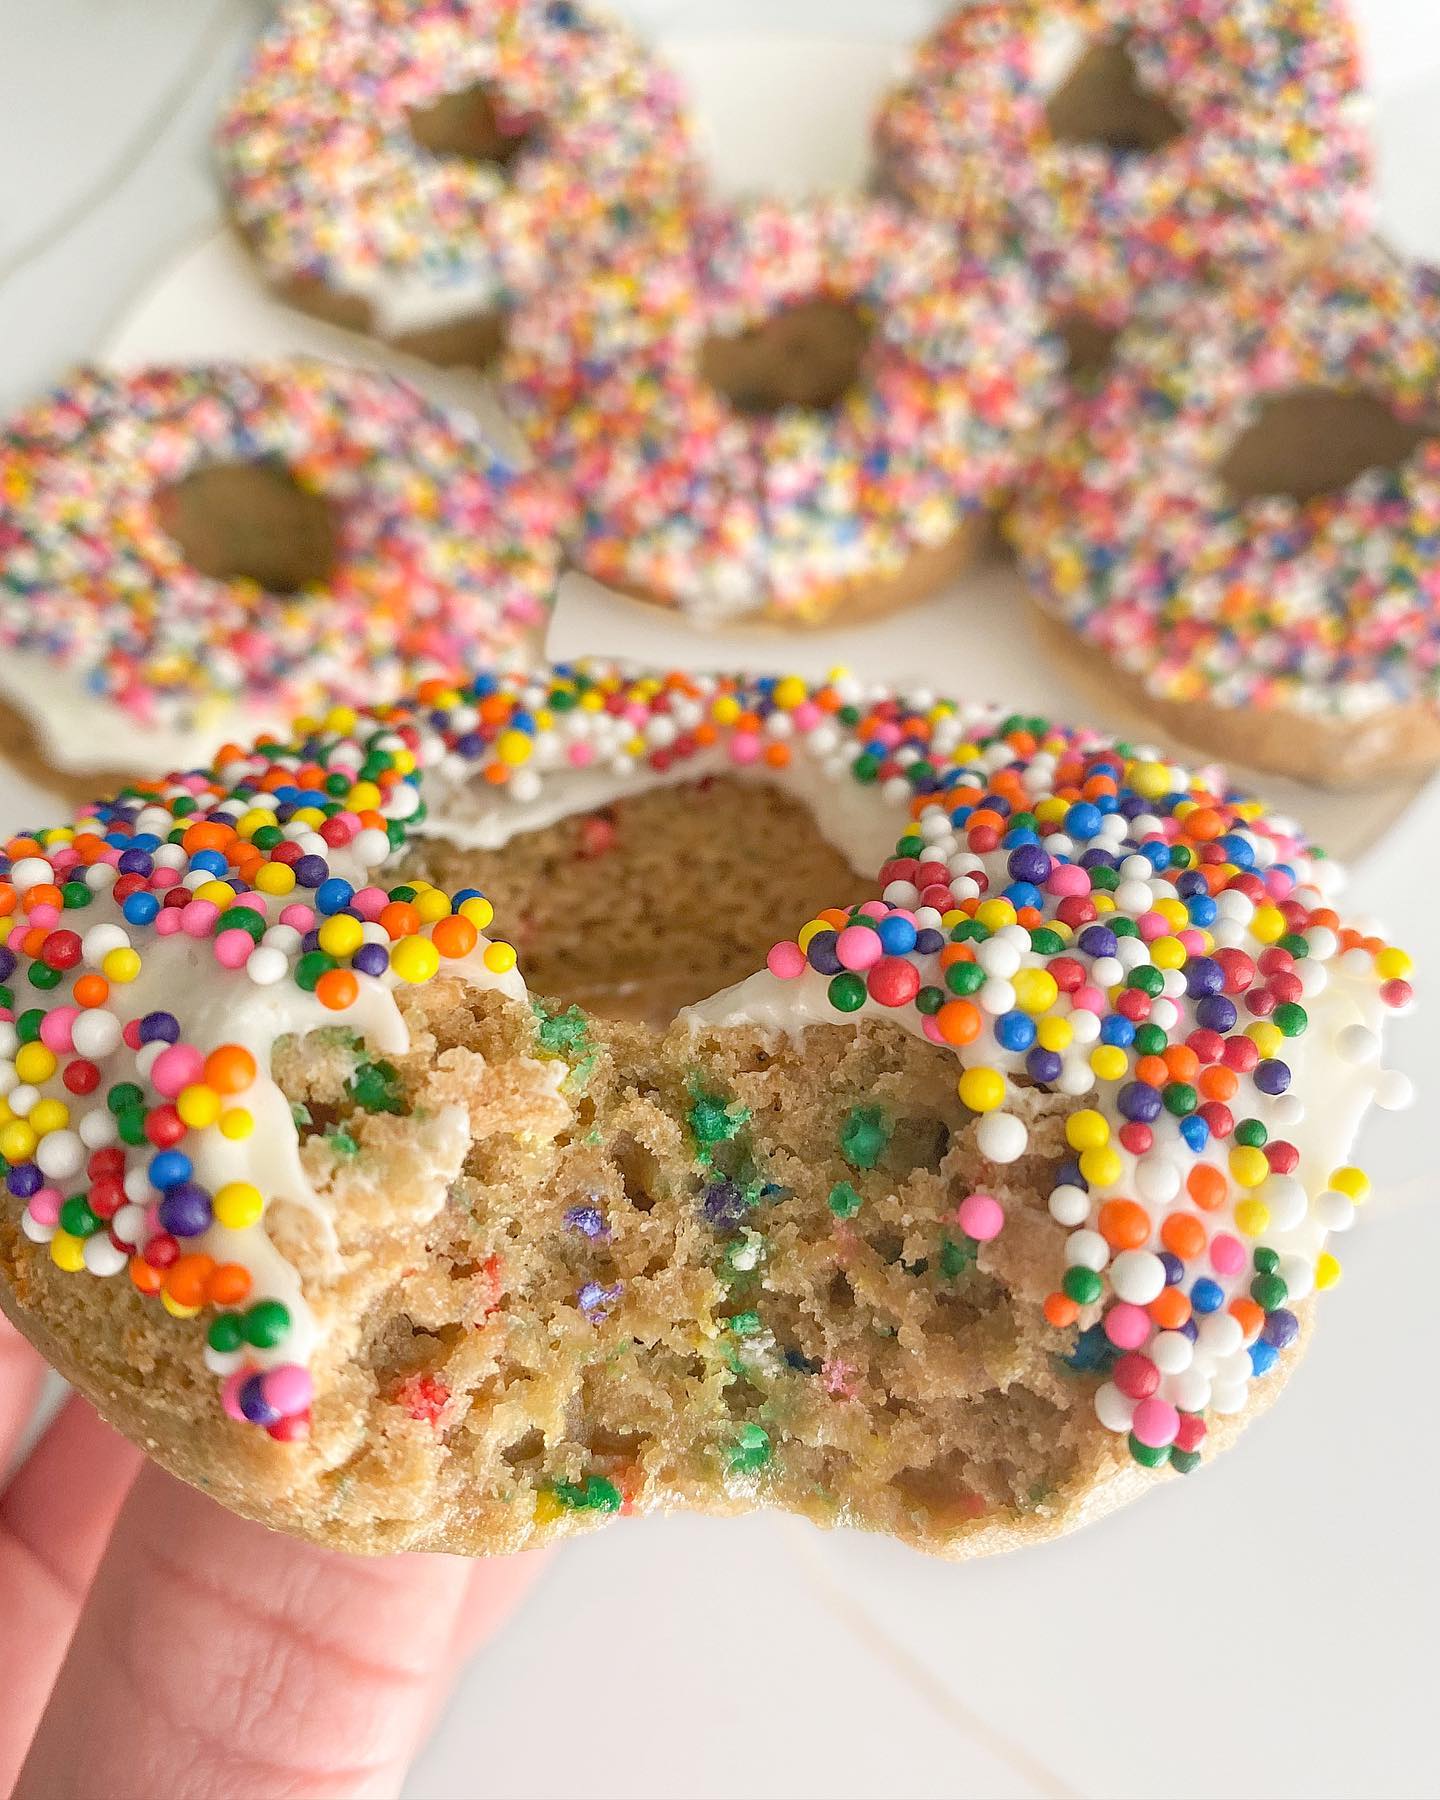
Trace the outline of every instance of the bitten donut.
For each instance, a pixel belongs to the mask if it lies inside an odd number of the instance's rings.
[[[1024,272],[1012,264],[980,265],[957,254],[947,232],[887,204],[839,196],[804,204],[760,203],[708,213],[689,238],[584,282],[561,284],[518,319],[500,377],[507,404],[543,463],[573,492],[581,517],[573,554],[582,569],[617,588],[716,624],[752,614],[803,625],[887,609],[934,591],[966,564],[984,533],[986,510],[1017,475],[1025,437],[1047,407],[1058,361]]]
[[[928,212],[956,222],[968,233],[1021,245],[1055,310],[1113,321],[1132,296],[1158,279],[1187,278],[1296,252],[1369,226],[1371,161],[1355,32],[1339,0],[979,0],[958,8],[918,50],[912,72],[881,110],[876,144],[887,184]]]
[[[1284,823],[1216,781],[1082,732],[849,679],[702,677],[581,666],[479,679],[364,716],[343,712],[194,774],[150,785],[4,847],[5,908],[0,1299],[17,1324],[124,1430],[207,1493],[279,1527],[355,1550],[509,1551],[627,1512],[774,1506],[964,1557],[1057,1534],[1196,1464],[1271,1400],[1294,1362],[1368,1182],[1348,1157],[1366,1106],[1404,1104],[1408,1083],[1379,1064],[1382,1015],[1409,1002],[1409,957],[1334,910],[1337,873]],[[566,996],[616,966],[635,972],[630,1007],[686,975],[690,1002],[666,1026],[584,1008]],[[526,930],[521,958],[491,924]]]
[[[1101,394],[1065,415],[1019,491],[1009,527],[1042,609],[1069,629],[1060,649],[1131,694],[1181,739],[1255,766],[1338,786],[1440,761],[1440,308],[1425,282],[1377,244],[1355,244],[1300,279],[1279,274],[1169,315],[1149,315],[1127,330]]]
[[[474,666],[486,657],[536,655],[555,589],[558,504],[543,480],[510,467],[465,416],[433,406],[405,382],[322,363],[151,368],[127,375],[90,368],[10,420],[0,433],[0,696],[12,716],[5,746],[23,758],[36,748],[50,774],[152,774],[205,761],[227,737],[250,738],[322,698],[394,697],[420,677]]]
[[[603,257],[653,211],[685,204],[696,177],[676,80],[610,15],[574,0],[286,0],[254,53],[253,61],[219,128],[217,146],[230,212],[269,282],[289,301],[332,322],[368,332],[437,363],[485,367],[499,350],[507,309],[538,284],[555,256],[570,280],[576,252]]]

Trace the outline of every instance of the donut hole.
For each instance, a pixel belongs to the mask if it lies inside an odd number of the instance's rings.
[[[1366,391],[1314,386],[1267,395],[1260,403],[1256,419],[1238,435],[1219,463],[1219,478],[1235,502],[1284,497],[1301,504],[1342,491],[1365,471],[1399,469],[1422,444],[1440,435],[1436,424],[1403,420],[1383,397]]]
[[[408,130],[415,143],[430,156],[490,165],[507,172],[533,146],[537,133],[534,121],[519,122],[511,117],[495,90],[482,82],[440,96],[428,106],[411,109],[407,115]]]
[[[1097,147],[1117,155],[1151,154],[1184,135],[1185,124],[1163,97],[1141,85],[1131,49],[1122,37],[1091,43],[1047,101],[1045,116],[1050,135],[1059,143]]]
[[[873,322],[853,300],[819,296],[783,307],[759,324],[737,334],[710,336],[702,347],[700,361],[702,378],[742,414],[764,416],[792,406],[818,411],[832,411],[857,383],[873,336]]]
[[[864,899],[867,885],[819,832],[807,806],[761,783],[725,777],[650,791],[588,815],[571,817],[519,837],[499,851],[463,851],[438,841],[417,846],[410,868],[449,891],[472,886],[485,893],[519,952],[522,970],[532,991],[606,1017],[664,1025],[681,1009],[761,969],[774,942],[823,908]]]
[[[1107,324],[1095,315],[1076,309],[1057,315],[1053,327],[1063,347],[1066,372],[1076,383],[1095,384],[1110,371],[1122,327]]]
[[[302,485],[291,471],[277,463],[219,463],[198,470],[156,495],[159,519],[192,568],[215,581],[250,581],[273,594],[293,594],[328,581],[338,560],[338,520],[332,502]]]

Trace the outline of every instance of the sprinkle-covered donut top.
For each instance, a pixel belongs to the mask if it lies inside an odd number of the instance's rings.
[[[960,1099],[978,1119],[979,1147],[998,1172],[1027,1153],[1026,1103],[1036,1088],[1072,1098],[1066,1159],[1052,1171],[1047,1207],[1057,1229],[1047,1315],[1075,1368],[1104,1373],[1096,1410],[1143,1464],[1194,1467],[1210,1413],[1236,1413],[1298,1336],[1297,1305],[1339,1275],[1327,1239],[1349,1227],[1368,1183],[1346,1157],[1365,1106],[1404,1104],[1406,1081],[1378,1066],[1380,1016],[1410,1002],[1409,957],[1332,907],[1337,871],[1284,821],[1224,785],[1078,730],[857,681],[648,674],[579,664],[427,687],[410,703],[298,722],[291,740],[229,753],[215,769],[129,789],[65,827],[10,840],[0,863],[0,908],[12,922],[0,956],[0,1152],[9,1202],[61,1271],[130,1283],[181,1319],[199,1318],[227,1411],[285,1441],[305,1435],[317,1328],[295,1271],[266,1235],[266,1210],[281,1201],[325,1210],[299,1162],[297,1128],[268,1065],[277,1038],[332,1024],[364,1037],[367,1059],[351,1084],[360,1104],[384,1112],[394,1100],[383,1060],[409,1041],[393,990],[449,974],[525,997],[513,948],[486,937],[493,911],[481,894],[386,880],[392,854],[466,790],[516,819],[587,803],[598,773],[621,785],[727,770],[809,789],[820,816],[837,793],[890,820],[893,854],[877,869],[874,900],[816,917],[771,950],[766,969],[690,1013],[697,1029],[733,1022],[791,1031],[865,1017],[890,1020],[956,1057]],[[959,1201],[955,1225],[979,1246],[1006,1229],[1004,1205],[980,1191]]]
[[[924,209],[1019,240],[1052,301],[1103,305],[1163,275],[1259,261],[1303,240],[1368,228],[1371,158],[1355,33],[1340,0],[979,0],[959,8],[918,51],[911,74],[883,109],[877,125],[877,147],[891,180]],[[1071,122],[1061,112],[1072,82],[1079,105]],[[1108,77],[1094,70],[1094,56],[1112,59]]]
[[[1020,491],[1010,524],[1026,572],[1047,606],[1165,701],[1281,709],[1351,721],[1436,694],[1440,659],[1440,442],[1423,442],[1395,467],[1368,469],[1339,491],[1305,499],[1281,493],[1239,499],[1223,474],[1227,457],[1275,397],[1315,390],[1372,396],[1417,425],[1440,419],[1440,305],[1408,269],[1378,245],[1358,244],[1298,280],[1288,276],[1238,285],[1223,297],[1165,315],[1150,313],[1127,329],[1102,392],[1062,421]]]
[[[383,335],[394,335],[502,306],[535,285],[553,240],[585,237],[598,250],[631,231],[638,211],[683,197],[694,178],[677,83],[620,24],[580,0],[286,0],[254,52],[253,62],[218,131],[218,148],[232,213],[275,279],[305,278],[370,302]],[[482,88],[506,137],[525,146],[508,165],[473,154],[436,154],[417,141],[414,120],[446,97]]]
[[[812,616],[846,584],[895,575],[917,551],[941,546],[1016,476],[1023,440],[1047,407],[1058,360],[1026,277],[1013,262],[986,267],[957,255],[948,232],[888,204],[835,196],[794,206],[770,201],[709,213],[689,240],[553,291],[516,321],[502,372],[507,401],[543,463],[572,488],[583,510],[576,560],[596,578],[717,620],[765,609],[796,618]],[[702,368],[703,348],[820,297],[856,306],[874,331],[856,381],[832,409],[786,405],[773,412],[742,412],[709,382]]]
[[[467,417],[437,407],[399,379],[302,360],[276,365],[146,369],[130,375],[90,368],[10,421],[0,436],[0,689],[43,728],[53,763],[84,769],[101,753],[108,765],[155,772],[208,757],[225,737],[277,726],[321,698],[395,697],[418,679],[538,645],[557,579],[557,500],[542,478],[518,472],[494,451]],[[191,565],[163,519],[165,497],[196,472],[238,465],[273,466],[328,506],[335,536],[329,576],[292,595],[268,592],[249,579],[215,579]]]

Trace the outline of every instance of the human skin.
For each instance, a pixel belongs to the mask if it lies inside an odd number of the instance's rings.
[[[540,1554],[472,1562],[434,1555],[364,1560],[326,1551],[240,1519],[147,1463],[79,1398],[72,1398],[0,1488],[0,1789],[26,1800],[77,1794],[108,1800],[168,1793],[190,1800],[256,1800],[256,1796],[382,1796],[396,1793],[466,1657],[502,1627],[544,1562]],[[39,1392],[44,1364],[0,1317],[0,1471],[6,1471]]]

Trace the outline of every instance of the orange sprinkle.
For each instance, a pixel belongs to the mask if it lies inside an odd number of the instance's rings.
[[[1137,1249],[1143,1246],[1149,1238],[1151,1225],[1149,1214],[1138,1202],[1126,1199],[1114,1199],[1104,1203],[1100,1209],[1098,1225],[1101,1234],[1113,1249]]]
[[[1219,1169],[1207,1164],[1197,1164],[1188,1175],[1186,1185],[1190,1197],[1202,1210],[1213,1211],[1219,1208],[1225,1200],[1228,1186],[1227,1179]]]
[[[1164,1247],[1184,1260],[1193,1260],[1202,1253],[1208,1240],[1204,1222],[1195,1215],[1188,1213],[1173,1213],[1166,1218],[1162,1227],[1161,1236]]]
[[[235,1044],[219,1046],[206,1059],[204,1066],[205,1081],[215,1092],[225,1095],[239,1094],[252,1086],[257,1074],[257,1065],[253,1054],[243,1046]]]
[[[1051,1326],[1063,1329],[1075,1323],[1079,1315],[1079,1306],[1068,1296],[1059,1292],[1055,1292],[1046,1297],[1043,1308],[1045,1318]]]

